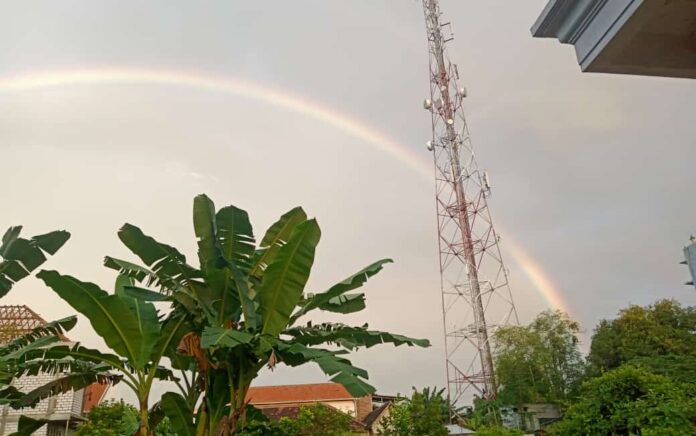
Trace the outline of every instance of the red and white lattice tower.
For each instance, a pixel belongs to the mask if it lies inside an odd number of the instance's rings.
[[[432,113],[432,139],[427,146],[434,155],[443,319],[444,325],[448,390],[450,401],[454,404],[474,396],[490,399],[496,398],[497,390],[492,354],[492,336],[496,328],[517,322],[517,314],[508,284],[508,275],[501,256],[499,238],[494,229],[487,201],[490,194],[490,184],[487,174],[478,170],[462,105],[467,90],[458,86],[459,76],[457,66],[448,59],[446,46],[452,39],[451,24],[441,22],[441,14],[437,0],[423,0],[430,57],[430,98],[425,100],[424,107]]]

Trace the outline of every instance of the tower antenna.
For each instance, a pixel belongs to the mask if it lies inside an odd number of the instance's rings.
[[[508,281],[508,273],[504,265],[499,246],[499,238],[494,228],[487,202],[491,192],[489,176],[478,169],[471,142],[462,103],[467,94],[465,88],[459,86],[459,73],[456,65],[450,62],[446,47],[453,37],[450,23],[442,23],[438,0],[422,0],[424,11],[429,49],[430,97],[424,101],[424,108],[432,113],[432,139],[427,144],[428,150],[434,155],[443,324],[444,326],[448,393],[451,405],[475,395],[485,399],[494,399],[498,394],[493,362],[491,340],[496,327],[519,323]]]

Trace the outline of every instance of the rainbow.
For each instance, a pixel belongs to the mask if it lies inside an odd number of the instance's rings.
[[[0,92],[33,90],[58,86],[126,84],[191,87],[201,90],[227,94],[250,99],[295,112],[329,125],[369,144],[392,156],[429,180],[433,172],[431,168],[422,161],[420,157],[366,124],[328,107],[299,96],[278,90],[250,81],[227,76],[220,76],[195,72],[128,68],[102,68],[100,69],[83,69],[37,72],[5,77],[0,77]]]
[[[508,237],[505,237],[504,246],[519,266],[524,274],[529,279],[551,308],[560,310],[572,317],[573,314],[569,306],[564,299],[562,294],[557,288],[547,273],[544,271],[539,263],[517,243]]]
[[[191,71],[177,71],[146,68],[104,67],[100,68],[55,70],[20,74],[0,77],[0,93],[36,90],[45,88],[81,85],[95,85],[126,84],[188,87],[206,91],[226,94],[262,102],[266,104],[301,114],[333,127],[362,141],[394,158],[414,171],[420,176],[430,181],[433,173],[431,166],[412,151],[363,122],[319,103],[291,93],[272,88],[256,82],[238,78]],[[550,278],[536,261],[516,243],[506,237],[506,247],[513,258],[550,307],[556,308],[569,313],[569,308],[562,296]]]

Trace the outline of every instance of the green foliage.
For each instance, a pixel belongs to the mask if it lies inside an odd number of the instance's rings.
[[[634,434],[651,435],[696,435],[696,401],[693,396],[696,392],[693,388],[678,384],[663,376],[652,374],[642,369],[629,366],[623,366],[583,383],[580,399],[568,409],[563,421],[552,427],[554,434],[565,435],[589,434],[594,435]]]
[[[115,292],[111,294],[101,289],[95,284],[81,281],[73,277],[56,272],[43,270],[37,276],[77,311],[89,320],[94,330],[117,355],[105,354],[95,350],[88,350],[78,344],[70,347],[63,345],[45,349],[37,358],[70,359],[80,367],[80,371],[73,370],[68,374],[27,394],[27,398],[38,398],[70,388],[78,389],[110,370],[119,371],[124,377],[123,382],[138,396],[140,435],[147,436],[149,432],[149,395],[155,379],[174,379],[171,371],[159,365],[166,354],[173,354],[177,344],[186,331],[187,326],[185,318],[174,313],[162,322],[153,303],[134,298],[123,289],[135,283],[132,278],[122,275],[117,278]]]
[[[463,417],[464,425],[466,427],[475,430],[486,428],[495,428],[501,425],[501,403],[500,399],[489,400],[478,397],[475,397],[473,403],[473,407],[466,409],[465,413],[459,414]]]
[[[412,427],[413,427],[411,413],[410,415],[409,400],[406,398],[400,398],[392,405],[387,417],[383,418],[380,424],[380,434],[387,436],[401,436],[408,435]]]
[[[280,423],[276,422],[250,420],[248,418],[243,427],[236,432],[235,435],[240,436],[294,436],[290,433],[287,433],[283,428]]]
[[[38,430],[46,424],[48,423],[48,419],[34,419],[23,415],[19,417],[18,424],[18,431],[9,435],[12,436],[31,436]]]
[[[184,397],[176,393],[168,392],[162,396],[160,403],[162,410],[166,417],[168,423],[175,432],[180,436],[191,436],[195,435],[195,428],[193,424],[193,417],[190,409]]]
[[[317,403],[313,405],[306,405],[301,407],[297,418],[293,419],[285,417],[280,419],[276,425],[281,434],[289,436],[344,436],[352,434],[351,427],[352,417],[337,410],[322,404]]]
[[[500,426],[485,426],[477,428],[475,435],[479,436],[523,436],[524,432],[518,429],[512,429]]]
[[[671,355],[647,357],[641,357],[635,358],[630,361],[630,365],[643,368],[652,373],[666,376],[675,381],[685,383],[696,385],[696,359],[693,354],[687,354],[685,355]]]
[[[104,291],[94,284],[52,271],[42,271],[38,276],[76,310],[89,319],[94,329],[116,355],[106,354],[76,345],[47,348],[36,359],[64,358],[83,365],[78,373],[72,372],[59,381],[61,388],[73,386],[106,369],[120,371],[124,382],[136,393],[139,403],[140,436],[149,434],[149,417],[164,414],[169,417],[171,426],[179,434],[227,436],[246,428],[246,392],[264,366],[272,367],[280,363],[292,366],[314,363],[357,398],[375,391],[366,381],[368,372],[354,366],[345,356],[346,351],[386,343],[413,346],[429,346],[428,341],[368,329],[367,325],[355,327],[338,324],[297,324],[312,309],[351,314],[364,308],[364,293],[354,292],[391,260],[377,261],[322,293],[305,294],[305,287],[310,274],[321,233],[316,220],[308,218],[301,208],[292,209],[271,226],[257,246],[247,212],[233,206],[217,209],[208,197],[201,195],[194,199],[193,226],[198,245],[198,268],[188,264],[185,256],[174,247],[157,241],[132,224],[124,224],[117,236],[144,265],[109,257],[104,265],[119,272],[114,293]],[[166,394],[154,410],[148,410],[148,398],[153,382],[158,379],[174,380],[181,392]],[[159,365],[165,356],[182,375],[175,378],[173,372]],[[47,385],[31,395],[37,397],[56,389]],[[155,303],[170,304],[165,316],[158,312]]]
[[[275,262],[271,263],[264,271],[264,280],[259,289],[259,307],[262,312],[263,324],[260,334],[267,334],[273,336],[280,334],[286,327],[293,311],[300,301],[314,260],[315,249],[319,241],[321,233],[315,220],[308,220],[298,225],[284,246],[278,250]]]
[[[16,282],[26,277],[47,260],[46,254],[54,255],[66,242],[71,235],[65,231],[55,231],[42,235],[35,236],[28,240],[20,237],[22,226],[16,226],[8,229],[0,242],[0,297],[6,296]]]
[[[588,360],[588,377],[592,377],[584,384],[581,399],[569,409],[565,418],[556,428],[560,434],[572,434],[584,425],[590,425],[590,420],[598,420],[592,427],[599,431],[620,433],[685,435],[696,433],[696,404],[693,399],[696,389],[696,307],[683,307],[675,300],[661,300],[651,305],[643,307],[634,305],[620,311],[615,320],[602,320],[594,330]]]
[[[138,428],[138,412],[136,408],[125,403],[122,401],[108,401],[96,406],[88,413],[86,421],[77,428],[76,436],[131,436]]]
[[[76,432],[76,436],[131,436],[138,430],[139,426],[138,410],[131,405],[124,403],[124,400],[116,401],[113,400],[104,402],[96,406],[88,413],[86,421],[79,426]],[[174,432],[168,419],[166,417],[158,423],[153,432],[153,436],[179,436]]]
[[[571,397],[584,371],[583,360],[578,345],[579,324],[560,311],[546,311],[541,313],[527,326],[512,326],[500,328],[495,335],[496,346],[495,359],[496,372],[499,385],[499,398],[502,404],[515,405],[526,403],[563,403]]]
[[[84,282],[67,275],[62,275],[54,271],[42,271],[36,276],[42,280],[77,311],[88,318],[95,332],[106,342],[107,346],[126,359],[134,369],[143,369],[149,361],[150,356],[161,334],[161,328],[154,305],[117,294],[110,294],[102,290],[95,284]]]
[[[355,434],[351,429],[352,417],[326,405],[317,403],[301,406],[297,418],[283,417],[277,421],[271,421],[259,410],[251,406],[247,406],[247,419],[242,428],[234,434],[242,436],[350,436]]]
[[[246,407],[246,420],[237,431],[234,435],[241,436],[286,436],[282,429],[282,428],[278,421],[271,421],[258,409],[253,406],[248,404]]]
[[[70,367],[70,363],[58,362],[54,360],[34,361],[28,357],[33,352],[57,343],[61,335],[73,328],[76,322],[75,316],[51,322],[33,329],[29,333],[21,332],[15,328],[3,328],[0,333],[0,405],[10,405],[16,408],[25,395],[10,384],[13,379],[22,375],[40,372],[50,372],[55,369]],[[22,226],[8,228],[0,242],[0,297],[5,296],[18,281],[28,276],[47,260],[47,255],[53,255],[66,243],[71,235],[65,231],[55,231],[27,239],[20,237]],[[17,435],[30,434],[44,425],[45,421],[20,417]],[[38,400],[27,403],[33,406]]]
[[[13,379],[18,376],[52,369],[56,362],[52,361],[33,361],[29,356],[45,347],[58,343],[60,335],[70,330],[75,326],[77,319],[73,316],[36,327],[29,332],[5,342],[0,345],[0,404],[18,406],[23,399],[24,395],[19,393],[15,388],[10,385]],[[33,401],[25,405],[34,405]]]
[[[443,396],[444,389],[438,391],[428,388],[418,391],[414,388],[410,399],[402,398],[398,399],[392,407],[389,416],[380,423],[380,433],[386,436],[446,436],[448,432],[445,426],[449,418],[449,403]]]
[[[653,371],[673,377],[677,380],[692,381],[696,380],[696,367],[692,360],[681,356],[696,356],[696,307],[682,307],[676,300],[661,300],[647,307],[633,305],[619,312],[618,318],[609,321],[603,319],[594,331],[588,361],[591,375],[600,375],[603,371],[616,368],[626,363],[630,363],[648,368]]]
[[[179,432],[174,431],[174,429],[168,417],[165,416],[156,426],[153,432],[153,436],[180,436]]]

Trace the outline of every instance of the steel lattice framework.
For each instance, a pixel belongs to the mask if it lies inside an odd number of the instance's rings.
[[[4,343],[30,332],[35,328],[45,325],[46,321],[25,305],[2,305],[0,308],[0,343]]]
[[[496,398],[497,389],[492,356],[491,334],[499,326],[519,322],[508,283],[508,275],[503,262],[499,246],[499,238],[495,231],[487,202],[490,192],[490,185],[487,174],[479,171],[472,146],[462,104],[467,92],[458,86],[459,76],[457,66],[449,61],[446,46],[452,39],[450,24],[441,22],[441,14],[437,0],[423,0],[430,56],[430,98],[424,102],[424,107],[431,112],[433,136],[427,147],[434,154],[443,318],[446,354],[446,368],[450,401],[454,404],[473,394],[486,399]]]

